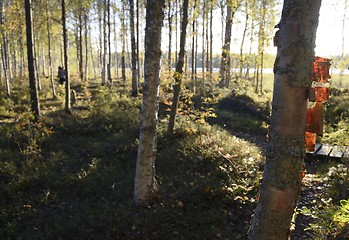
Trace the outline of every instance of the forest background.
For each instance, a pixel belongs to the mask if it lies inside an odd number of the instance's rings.
[[[185,73],[174,134],[166,132],[175,81],[174,68],[177,64],[181,38],[182,0],[167,0],[163,27],[160,88],[159,137],[157,175],[160,190],[154,201],[141,210],[131,204],[139,132],[142,86],[144,74],[144,59],[145,1],[98,1],[74,0],[66,1],[67,49],[64,48],[62,29],[62,6],[60,1],[32,0],[35,72],[43,116],[41,123],[34,123],[30,114],[28,84],[28,65],[24,5],[22,0],[1,1],[0,31],[1,43],[1,136],[0,192],[1,198],[0,236],[4,238],[46,239],[58,237],[64,239],[138,239],[142,237],[166,239],[174,238],[213,239],[217,238],[244,239],[256,200],[263,166],[265,143],[270,112],[273,80],[272,69],[275,57],[273,39],[281,12],[281,1],[263,0],[226,1],[206,0],[189,0],[189,19],[184,69]],[[347,144],[345,137],[348,132],[347,90],[349,85],[347,78],[349,57],[346,43],[348,32],[348,0],[323,1],[318,32],[316,54],[332,58],[332,84],[335,94],[328,106],[326,116],[326,133],[321,141],[325,143]],[[334,217],[340,209],[340,201],[348,198],[348,171],[345,163],[326,161],[318,173],[329,186],[326,191],[334,201],[327,201],[331,211],[317,212],[313,210],[325,204],[320,198],[315,205],[309,205],[313,219],[322,218],[306,231],[317,236],[345,236],[349,230],[345,221],[335,221]],[[65,86],[58,85],[57,72],[58,66],[68,67],[72,90],[72,109],[68,115],[64,110]],[[222,82],[222,54],[228,53],[229,64],[226,82]],[[231,39],[226,38],[227,26],[231,21]],[[68,50],[68,65],[64,65],[64,50]],[[306,210],[297,209],[299,214],[306,215]],[[232,18],[227,18],[229,5]],[[135,66],[131,59],[137,59]]]

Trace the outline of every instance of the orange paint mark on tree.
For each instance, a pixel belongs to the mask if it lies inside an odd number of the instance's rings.
[[[312,81],[313,79],[312,87],[315,93],[315,99],[309,99],[315,101],[314,105],[309,108],[308,111],[306,130],[305,138],[306,146],[306,151],[314,151],[316,142],[316,135],[323,136],[323,120],[324,116],[323,103],[324,102],[328,101],[329,97],[330,84],[329,80],[331,77],[329,71],[331,64],[332,59],[314,56],[313,70],[313,74]]]

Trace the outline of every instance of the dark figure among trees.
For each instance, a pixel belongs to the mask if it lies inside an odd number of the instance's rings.
[[[66,75],[65,71],[63,67],[59,66],[58,68],[58,72],[59,84],[64,84],[66,80]]]

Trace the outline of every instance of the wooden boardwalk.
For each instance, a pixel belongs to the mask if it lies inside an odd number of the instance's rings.
[[[315,151],[308,153],[318,156],[325,156],[333,158],[349,158],[349,146],[340,146],[325,144],[316,144],[315,149]]]

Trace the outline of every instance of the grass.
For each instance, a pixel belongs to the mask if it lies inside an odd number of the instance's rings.
[[[131,98],[123,83],[117,82],[110,88],[93,82],[85,83],[73,82],[72,87],[77,93],[78,99],[71,115],[64,112],[64,89],[57,87],[58,98],[53,100],[48,90],[41,92],[41,106],[43,113],[41,124],[35,125],[30,120],[27,88],[24,84],[14,87],[12,97],[1,96],[0,153],[0,239],[191,239],[245,239],[259,187],[264,156],[263,151],[255,142],[258,137],[264,141],[268,125],[262,116],[267,116],[270,110],[271,88],[272,79],[265,77],[265,94],[255,94],[248,81],[233,83],[234,97],[228,90],[220,90],[206,95],[192,95],[188,90],[183,91],[174,135],[170,135],[166,132],[168,120],[167,108],[171,100],[170,80],[161,85],[156,178],[159,184],[158,194],[146,207],[136,207],[132,200],[142,97]],[[331,102],[326,115],[333,120],[331,127],[337,130],[342,129],[336,108],[347,109],[339,96]],[[245,106],[254,106],[262,115],[257,115]]]
[[[9,117],[0,122],[0,132],[3,137],[0,141],[0,191],[1,195],[0,222],[0,239],[181,239],[228,239],[245,239],[261,176],[259,169],[264,156],[256,145],[235,136],[218,125],[209,125],[206,121],[196,122],[186,112],[179,116],[176,123],[177,128],[174,135],[168,135],[165,130],[167,122],[166,111],[162,112],[159,128],[158,152],[156,168],[156,175],[159,186],[157,197],[144,208],[139,208],[133,205],[133,187],[139,130],[139,121],[142,97],[132,98],[117,85],[110,88],[92,85],[73,85],[80,97],[73,110],[73,114],[65,114],[63,102],[63,89],[58,89],[58,100],[52,100],[49,92],[41,93],[43,114],[41,125],[33,125],[27,112],[28,99],[25,93],[26,88],[13,90],[14,96],[10,98],[2,97],[3,104],[2,114]],[[197,111],[204,119],[206,115]],[[20,102],[22,107],[18,108]]]

